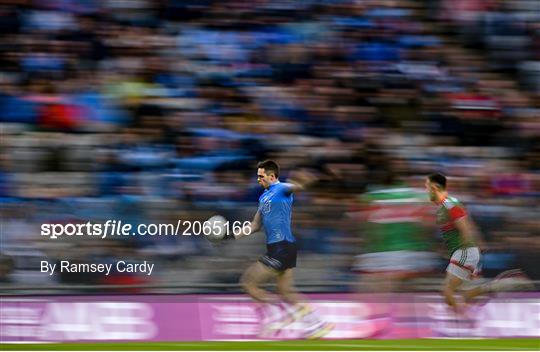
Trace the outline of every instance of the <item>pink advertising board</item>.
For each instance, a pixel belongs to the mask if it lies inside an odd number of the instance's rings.
[[[111,295],[107,296],[58,296],[2,297],[0,308],[0,327],[1,341],[46,341],[55,342],[66,341],[189,341],[212,340],[262,340],[302,338],[305,327],[300,323],[293,323],[281,329],[267,329],[273,322],[280,321],[287,312],[282,306],[266,306],[262,308],[242,295]],[[492,299],[484,304],[473,307],[468,319],[457,319],[446,307],[439,294],[397,294],[388,302],[378,295],[328,294],[309,295],[316,310],[323,319],[335,324],[335,328],[326,338],[333,339],[378,338],[383,339],[451,336],[462,337],[540,337],[540,293],[514,293]]]

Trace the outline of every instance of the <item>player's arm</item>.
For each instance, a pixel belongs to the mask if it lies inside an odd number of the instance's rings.
[[[474,243],[475,241],[474,229],[472,225],[467,212],[465,208],[461,206],[458,205],[448,208],[448,213],[452,222],[458,231],[460,236],[464,242],[470,242]]]
[[[475,238],[473,230],[473,228],[468,217],[469,216],[464,216],[454,221],[455,225],[459,232],[461,237],[466,241],[469,242],[474,242],[474,238]]]
[[[319,179],[313,174],[306,171],[297,171],[292,173],[290,178],[286,181],[288,185],[288,191],[292,193],[304,190]]]
[[[260,211],[257,211],[249,225],[249,229],[244,230],[239,233],[238,235],[234,235],[234,239],[238,239],[244,236],[248,236],[259,231],[260,230],[262,225],[262,221],[260,213]]]
[[[463,239],[468,242],[472,242],[477,244],[480,248],[484,249],[485,245],[478,229],[473,220],[468,216],[463,216],[455,221],[455,225]]]

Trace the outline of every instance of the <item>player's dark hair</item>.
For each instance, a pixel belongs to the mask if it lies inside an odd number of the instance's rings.
[[[263,161],[258,163],[257,168],[261,168],[264,169],[266,174],[273,173],[277,179],[279,176],[279,166],[275,161],[271,160],[265,160]]]
[[[445,176],[440,173],[433,173],[428,176],[429,181],[438,185],[443,189],[446,189],[447,180]]]

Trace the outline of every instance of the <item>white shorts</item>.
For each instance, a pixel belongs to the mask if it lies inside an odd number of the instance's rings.
[[[469,247],[456,250],[452,255],[450,261],[449,265],[447,267],[446,272],[451,274],[463,280],[469,281],[473,279],[480,271],[479,265],[480,257],[480,252],[478,247]]]
[[[434,253],[419,251],[402,250],[400,251],[393,251],[369,253],[356,256],[355,262],[352,270],[367,273],[389,273],[393,272],[398,273],[414,273],[435,271],[437,263],[437,258]]]

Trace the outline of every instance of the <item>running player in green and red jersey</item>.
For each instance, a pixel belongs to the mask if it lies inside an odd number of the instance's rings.
[[[358,274],[357,288],[359,293],[366,292],[378,294],[360,295],[359,299],[363,302],[376,302],[378,308],[376,313],[380,328],[373,331],[373,335],[385,330],[391,330],[393,325],[398,323],[395,316],[399,309],[394,293],[400,289],[412,279],[436,272],[438,257],[432,250],[431,227],[427,225],[428,221],[428,209],[429,203],[424,192],[420,189],[410,188],[395,179],[397,174],[391,170],[388,162],[386,170],[381,170],[378,178],[379,184],[369,185],[369,191],[359,196],[360,207],[349,213],[355,221],[355,227],[359,226],[362,243],[362,254],[356,256],[352,270]]]
[[[353,270],[360,273],[362,279],[360,283],[362,290],[370,287],[375,290],[390,292],[404,280],[435,271],[437,256],[432,252],[427,233],[428,231],[426,216],[428,203],[420,190],[405,187],[392,183],[387,185],[379,186],[361,196],[364,229],[363,234],[365,239],[364,248],[365,253],[357,256]]]
[[[426,189],[432,202],[438,205],[437,214],[437,222],[450,255],[450,261],[446,270],[447,274],[444,282],[443,293],[447,303],[456,313],[463,313],[455,298],[455,291],[466,281],[472,280],[479,272],[480,251],[477,245],[478,233],[464,206],[456,198],[449,196],[446,190],[446,176],[436,173],[428,176],[425,183]],[[466,301],[485,293],[510,289],[530,285],[529,281],[520,270],[511,270],[501,274],[498,278],[484,285],[478,286],[462,293]]]

